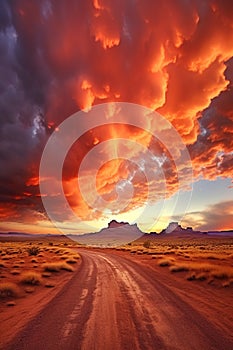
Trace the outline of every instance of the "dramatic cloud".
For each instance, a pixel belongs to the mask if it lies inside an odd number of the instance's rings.
[[[233,201],[227,201],[225,202],[217,203],[212,205],[205,210],[201,212],[195,212],[187,214],[181,222],[186,226],[193,226],[196,230],[205,231],[212,231],[231,230],[232,228],[233,203]]]
[[[233,58],[233,4],[229,1],[212,0],[206,1],[122,1],[90,0],[86,1],[72,0],[68,3],[54,0],[31,1],[27,0],[2,1],[0,5],[0,163],[0,220],[5,221],[39,221],[44,210],[41,201],[38,184],[40,158],[47,139],[63,120],[78,110],[102,103],[113,101],[138,103],[157,111],[170,121],[180,134],[190,153],[196,178],[203,176],[208,179],[214,179],[218,176],[231,177],[233,168]],[[96,145],[106,140],[121,137],[135,140],[154,152],[160,160],[166,179],[168,196],[177,190],[177,176],[172,159],[162,145],[157,144],[147,133],[127,127],[113,126],[105,129],[93,130],[85,134],[67,156],[64,167],[64,191],[72,208],[88,219],[97,218],[99,214],[94,213],[90,216],[89,206],[83,201],[77,186],[77,170],[83,157]],[[134,159],[138,166],[123,160],[108,162],[98,171],[97,190],[106,200],[113,201],[116,196],[116,185],[121,179],[126,180],[134,173],[135,198],[127,209],[137,208],[147,199],[148,184],[141,170],[144,166],[136,155]],[[94,160],[85,176],[87,181],[94,167]],[[155,193],[160,193],[159,183],[152,188]]]

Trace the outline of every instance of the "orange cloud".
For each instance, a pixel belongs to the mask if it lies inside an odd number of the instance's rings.
[[[232,228],[233,203],[233,201],[225,201],[227,202],[222,202],[214,204],[208,207],[204,211],[200,212],[193,212],[188,214],[182,219],[182,223],[186,226],[193,226],[196,230],[205,231],[215,231],[231,230]]]
[[[227,177],[232,176],[233,123],[232,89],[233,71],[233,37],[232,16],[233,6],[230,1],[211,0],[203,2],[197,1],[176,2],[169,0],[165,2],[147,1],[135,2],[98,0],[79,2],[70,0],[68,5],[52,0],[37,2],[17,0],[6,5],[7,9],[2,16],[4,20],[0,25],[3,57],[2,82],[4,92],[0,99],[2,123],[0,155],[3,162],[0,175],[2,204],[7,202],[10,216],[10,206],[24,217],[24,206],[29,206],[32,211],[43,210],[39,197],[38,178],[39,163],[43,148],[49,136],[67,117],[81,109],[89,109],[94,105],[111,101],[120,101],[141,104],[158,111],[167,118],[178,131],[186,144],[191,156],[196,179],[201,176],[211,179],[221,176]],[[168,196],[177,191],[177,174],[172,157],[161,144],[156,143],[148,132],[128,126],[113,125],[106,128],[91,130],[81,137],[71,150],[64,164],[63,179],[64,191],[72,207],[84,216],[88,215],[89,207],[76,187],[77,172],[84,157],[96,146],[107,140],[113,140],[110,147],[104,150],[103,159],[107,161],[109,155],[117,157],[120,145],[116,138],[121,137],[138,142],[153,152],[162,164],[161,168],[165,175]],[[117,196],[114,187],[121,179],[127,180],[133,171],[134,177],[131,182],[136,187],[131,207],[142,204],[148,194],[148,184],[142,173],[143,161],[136,157],[133,148],[126,147],[125,154],[138,164],[138,168],[124,160],[108,162],[100,168],[96,181],[98,192],[111,201]],[[96,160],[92,158],[86,176],[91,175]],[[154,184],[153,191],[159,195],[162,181]]]

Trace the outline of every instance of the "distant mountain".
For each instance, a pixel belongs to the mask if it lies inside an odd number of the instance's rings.
[[[183,228],[178,222],[171,222],[167,227],[167,228],[161,231],[159,235],[178,234],[182,233],[183,234],[204,234],[207,232],[194,231],[192,228],[192,227]]]
[[[62,234],[44,234],[34,233],[14,232],[0,232],[0,237],[1,241],[10,241],[14,240],[19,241],[23,240],[23,241],[27,240],[28,241],[33,240],[31,241],[40,240],[52,240],[50,241],[58,240],[62,240],[69,241],[69,239],[66,235]]]
[[[0,232],[0,235],[4,235],[17,236],[28,236],[32,235],[30,233],[18,232]]]
[[[183,228],[178,222],[171,222],[167,227],[167,228],[162,230],[160,233],[153,232],[144,235],[144,239],[146,237],[152,239],[165,237],[169,238],[194,238],[206,236],[233,236],[233,232],[232,230],[224,231],[210,231],[204,232],[195,230],[194,231],[192,227]]]
[[[115,247],[126,244],[140,238],[144,233],[138,228],[136,224],[132,225],[128,223],[124,222],[118,222],[114,220],[109,223],[107,228],[102,228],[99,232],[93,233],[89,233],[81,235],[68,235],[69,238],[74,240],[82,244],[98,247]]]
[[[47,233],[49,234],[34,234],[23,232],[0,232],[0,237],[1,241],[14,239],[19,240],[35,240],[39,239],[56,240],[72,240],[81,244],[98,247],[116,247],[135,241],[155,240],[165,238],[185,238],[189,239],[207,236],[226,237],[233,237],[233,230],[223,231],[216,231],[202,232],[193,230],[192,227],[183,228],[178,222],[173,222],[169,223],[168,227],[159,233],[156,232],[144,233],[137,227],[137,223],[132,225],[127,222],[117,222],[116,220],[112,220],[107,227],[100,230],[99,232],[82,234],[71,234],[63,235]]]
[[[233,236],[233,230],[228,230],[224,231],[210,231],[206,232],[207,235],[214,236],[224,236],[222,235],[227,236]]]
[[[118,222],[115,220],[113,220],[108,223],[108,228],[117,228],[128,225],[130,224],[127,222]],[[132,226],[135,226],[136,225],[137,227],[136,223],[135,225]]]

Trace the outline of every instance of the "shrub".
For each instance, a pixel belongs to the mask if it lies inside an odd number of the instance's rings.
[[[162,259],[158,261],[158,265],[162,267],[170,266],[172,261],[173,260],[167,259]]]
[[[56,263],[55,262],[51,263],[46,263],[42,265],[42,266],[45,271],[54,272],[59,272],[60,270],[60,263]]]
[[[43,277],[47,278],[51,276],[51,273],[46,271],[42,273],[42,277]]]
[[[144,242],[143,245],[144,248],[150,248],[151,244],[152,243],[148,240]]]
[[[71,272],[73,272],[74,271],[72,267],[68,264],[66,263],[62,263],[60,268],[62,269],[60,270],[65,270]]]
[[[40,284],[42,280],[41,279],[41,275],[33,271],[27,271],[29,272],[25,272],[22,276],[20,280],[21,283],[26,284],[34,285],[38,285]]]
[[[189,270],[187,266],[183,265],[173,265],[168,269],[172,272],[178,272],[187,271]]]
[[[45,271],[54,272],[59,272],[60,270],[64,270],[72,272],[73,270],[73,269],[70,265],[65,262],[55,262],[51,263],[47,263],[43,264],[43,266],[41,267],[43,267]]]
[[[19,268],[21,266],[17,263],[15,263],[15,265],[14,263],[12,267],[15,268]]]
[[[47,283],[46,282],[45,287],[50,288],[52,288],[56,286],[52,283]]]
[[[192,281],[196,279],[196,275],[193,271],[192,273],[188,274],[186,278],[188,281]]]
[[[69,264],[76,264],[77,262],[78,261],[72,258],[70,258],[65,261]]]
[[[38,255],[40,251],[39,247],[34,246],[29,248],[28,247],[27,251],[29,255],[30,256],[34,256]]]
[[[19,290],[18,286],[14,283],[8,282],[3,282],[5,283],[0,283],[0,298],[11,297],[17,297],[19,294]]]
[[[9,301],[9,303],[8,301],[6,305],[10,307],[14,306],[17,304],[13,301]]]
[[[66,260],[68,257],[68,255],[64,255],[59,258],[62,260]]]
[[[195,278],[197,279],[195,280],[203,281],[207,279],[207,274],[204,272],[197,274]]]
[[[80,259],[81,258],[79,254],[75,254],[77,255],[73,255],[72,258],[76,259]]]
[[[219,267],[215,267],[215,269],[211,272],[211,276],[216,278],[218,279],[222,279],[229,278],[233,277],[233,267],[227,266],[229,267],[225,266],[226,267],[222,266],[217,266]]]

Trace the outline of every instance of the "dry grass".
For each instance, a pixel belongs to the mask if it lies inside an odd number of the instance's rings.
[[[18,286],[14,283],[10,282],[2,282],[4,283],[0,283],[0,298],[12,297],[16,297],[19,296],[20,291]]]
[[[72,256],[73,259],[77,259],[77,260],[81,259],[81,256],[78,254],[76,254]]]
[[[162,267],[170,266],[174,260],[175,259],[162,259],[158,261],[158,265]]]
[[[9,272],[13,275],[18,275],[22,272],[20,270],[14,269]]]
[[[202,281],[206,280],[210,282],[214,279],[218,279],[223,280],[231,279],[233,276],[233,267],[229,266],[223,266],[214,264],[204,263],[194,262],[191,262],[187,263],[175,263],[174,265],[170,266],[169,270],[172,272],[177,272],[188,271],[190,272],[186,277],[188,281],[197,280]]]
[[[30,256],[35,256],[39,254],[40,250],[41,249],[37,246],[33,246],[29,248],[28,247],[27,251]]]
[[[71,264],[76,264],[77,262],[77,260],[72,258],[70,258],[66,260],[66,263]]]
[[[68,255],[63,255],[59,258],[62,260],[66,260],[68,257]]]
[[[42,283],[42,279],[40,274],[33,271],[28,271],[23,273],[20,279],[20,281],[22,284],[37,285],[41,284]]]
[[[227,254],[219,253],[213,253],[209,252],[201,253],[193,253],[191,252],[187,255],[186,256],[192,259],[201,259],[218,260],[224,260],[228,259],[228,255]]]
[[[44,265],[42,266],[45,271],[54,272],[59,272],[61,270],[65,270],[70,272],[74,271],[72,267],[65,262],[53,262],[49,263],[42,264]]]
[[[6,305],[9,307],[15,306],[17,304],[13,301],[9,301],[9,303],[8,301]]]
[[[130,249],[131,254],[135,254],[136,260],[138,255],[146,254],[151,256],[151,264],[154,264],[153,260],[156,260],[156,265],[168,267],[171,272],[181,272],[178,276],[178,278],[184,278],[190,281],[205,281],[214,285],[228,287],[233,284],[233,238],[224,236],[220,238],[203,235],[203,237],[196,237],[194,236],[187,239],[180,237],[173,238],[172,236],[157,238],[152,241],[149,248],[147,250],[143,245],[143,240],[139,240],[131,243],[129,247],[124,247]],[[143,259],[142,256],[137,259]]]
[[[20,268],[20,264],[16,263],[11,266],[14,268]]]
[[[233,267],[231,266],[228,267],[224,266],[215,266],[211,272],[211,276],[219,279],[223,279],[232,278],[233,276]]]
[[[170,266],[169,270],[172,272],[178,272],[187,271],[189,270],[187,266],[183,264],[176,264],[171,266]]]
[[[41,276],[47,278],[51,277],[52,273],[47,271],[43,271],[45,272],[42,272]]]
[[[11,259],[11,256],[10,255],[6,255],[2,257],[3,258],[1,259],[6,261]]]

